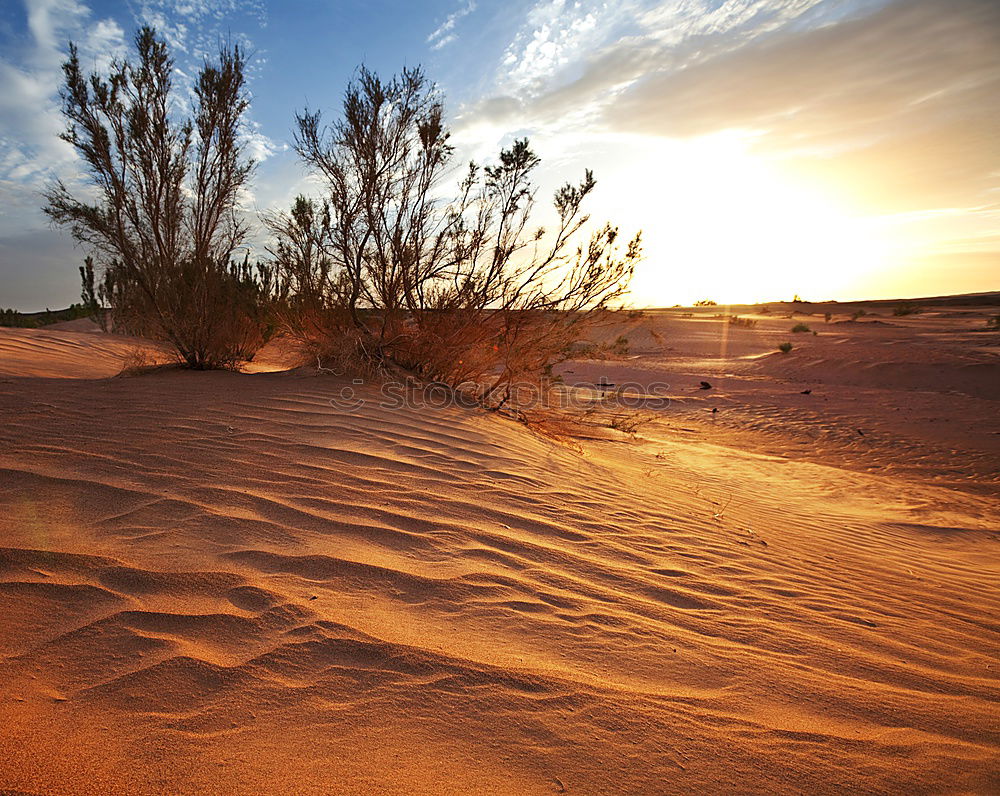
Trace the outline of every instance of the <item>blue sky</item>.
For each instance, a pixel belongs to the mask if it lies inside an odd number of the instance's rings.
[[[9,0],[0,7],[0,305],[27,310],[64,306],[79,297],[76,270],[84,255],[63,232],[48,228],[38,191],[53,177],[78,178],[75,156],[56,136],[61,128],[57,92],[68,39],[79,43],[85,63],[101,68],[112,55],[123,54],[137,25],[152,22],[174,47],[181,85],[224,36],[244,42],[253,56],[249,137],[260,162],[247,208],[260,212],[286,204],[298,192],[318,192],[288,147],[295,112],[307,106],[335,113],[345,85],[361,62],[385,75],[420,63],[444,91],[460,159],[485,159],[515,135],[529,135],[543,159],[540,183],[545,192],[592,166],[598,179],[594,219],[611,218],[627,232],[643,228],[647,256],[636,277],[634,296],[639,305],[667,305],[709,296],[724,301],[788,298],[794,292],[813,299],[915,295],[1000,289],[1000,5],[990,0],[681,0],[600,2],[585,0],[441,0],[430,2],[303,0],[238,2],[234,0]]]

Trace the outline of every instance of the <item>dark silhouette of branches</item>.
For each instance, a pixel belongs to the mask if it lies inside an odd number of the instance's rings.
[[[167,47],[151,27],[144,27],[135,35],[136,61],[115,60],[106,76],[83,74],[75,45],[64,65],[63,112],[68,127],[61,137],[76,148],[95,191],[93,200],[58,181],[46,191],[47,214],[91,250],[102,275],[97,292],[110,306],[115,327],[171,343],[187,366],[198,368],[231,366],[252,356],[265,334],[261,312],[271,275],[231,258],[249,232],[237,209],[238,194],[247,185],[255,164],[246,155],[241,123],[249,104],[245,82],[245,58],[238,46],[220,48],[216,63],[205,63],[194,86],[193,117],[179,120],[172,82],[173,62]]]
[[[579,183],[563,185],[554,196],[555,227],[548,231],[530,226],[536,198],[531,176],[539,163],[527,140],[517,140],[491,165],[470,164],[452,195],[443,191],[454,151],[444,124],[441,97],[419,68],[407,69],[387,82],[363,67],[345,94],[342,116],[326,127],[319,112],[306,111],[296,117],[295,149],[304,162],[323,179],[326,194],[322,201],[298,197],[291,211],[264,219],[273,235],[271,259],[290,288],[290,327],[321,345],[348,347],[350,355],[382,368],[398,368],[473,394],[481,403],[494,408],[510,404],[515,381],[542,380],[587,326],[622,299],[641,251],[638,234],[621,249],[618,229],[609,224],[584,234],[589,218],[581,209],[597,183],[589,169]]]

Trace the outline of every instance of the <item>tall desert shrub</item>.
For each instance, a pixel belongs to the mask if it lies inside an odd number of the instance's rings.
[[[294,148],[308,167],[323,180],[326,195],[320,200],[298,198],[291,211],[266,218],[273,235],[272,259],[289,287],[290,326],[329,344],[345,346],[353,356],[378,368],[400,369],[473,395],[480,403],[495,408],[511,402],[514,383],[524,380],[540,382],[593,320],[612,309],[625,293],[641,248],[638,235],[621,248],[618,229],[608,224],[586,234],[583,204],[597,184],[588,170],[579,184],[566,184],[554,194],[554,228],[546,230],[531,224],[536,192],[531,179],[539,161],[526,140],[517,140],[491,165],[470,164],[453,192],[445,188],[453,157],[440,96],[420,69],[408,69],[387,82],[363,68],[347,90],[340,118],[326,127],[319,112],[298,115]]]
[[[178,114],[179,100],[172,82],[174,64],[165,42],[146,26],[135,35],[136,60],[113,60],[107,75],[84,75],[75,46],[63,66],[64,84],[61,94],[67,127],[61,137],[77,151],[91,180],[94,198],[58,181],[47,190],[45,212],[90,250],[101,275],[98,287],[90,292],[109,304],[116,328],[170,343],[184,364],[197,369],[232,366],[252,356],[267,335],[260,311],[270,277],[246,263],[233,262],[233,256],[249,232],[238,208],[238,196],[249,180],[255,164],[246,156],[242,122],[249,105],[245,77],[246,61],[238,46],[221,46],[216,62],[206,62],[197,77],[190,103],[194,115],[182,119]]]

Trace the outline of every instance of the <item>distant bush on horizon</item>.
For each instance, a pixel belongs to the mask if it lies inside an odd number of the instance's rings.
[[[54,311],[47,309],[43,312],[25,313],[12,309],[0,309],[0,327],[27,328],[37,328],[59,322],[68,321],[91,316],[91,310],[82,304],[73,303],[68,308]]]
[[[922,312],[922,308],[918,305],[912,302],[903,302],[894,306],[892,313],[895,316],[900,317],[914,314],[918,314]]]

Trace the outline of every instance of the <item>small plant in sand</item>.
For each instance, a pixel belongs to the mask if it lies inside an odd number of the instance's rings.
[[[798,323],[791,328],[791,332],[796,333],[807,333],[811,331],[810,327],[806,324],[802,323]]]
[[[855,321],[862,317],[864,317],[867,315],[867,311],[862,308],[857,310],[851,315],[851,319]]]
[[[655,412],[650,411],[644,412],[632,412],[615,413],[608,422],[608,427],[634,437],[639,429],[655,421],[660,416]]]
[[[790,352],[793,348],[792,343],[787,341],[778,345],[778,349],[781,353],[786,354]]]
[[[532,176],[540,161],[526,140],[515,140],[492,165],[470,164],[452,196],[442,187],[453,158],[440,95],[418,67],[386,81],[362,67],[346,92],[341,117],[326,127],[319,112],[305,111],[296,118],[295,150],[322,182],[325,195],[317,199],[298,197],[290,211],[265,218],[273,237],[269,249],[273,263],[289,289],[284,321],[289,330],[319,351],[333,348],[344,358],[384,372],[402,371],[423,381],[443,384],[494,410],[516,404],[517,384],[527,382],[545,386],[552,364],[565,358],[571,345],[585,338],[585,331],[619,304],[641,253],[638,234],[622,248],[618,228],[606,223],[587,234],[583,205],[597,184],[589,169],[578,183],[561,186],[554,195],[554,229],[530,226],[536,197]]]
[[[173,89],[174,64],[165,42],[146,26],[135,35],[136,61],[113,60],[108,75],[84,75],[75,45],[63,67],[62,112],[68,126],[61,137],[77,151],[95,189],[93,195],[79,194],[59,180],[47,189],[45,212],[93,253],[82,273],[86,301],[93,311],[98,298],[110,306],[113,323],[119,329],[169,343],[189,368],[229,367],[251,357],[266,337],[265,298],[272,285],[269,276],[247,262],[233,262],[233,255],[249,232],[238,210],[238,197],[248,182],[254,165],[246,153],[243,119],[249,104],[245,78],[246,62],[240,47],[222,46],[214,63],[206,63],[196,79],[192,98],[180,98]],[[193,109],[191,118],[178,118],[177,108],[187,104]],[[101,273],[95,287],[94,269]]]
[[[123,377],[139,375],[155,368],[156,364],[155,360],[146,349],[137,346],[126,351],[122,358],[122,365],[118,376]]]
[[[828,312],[824,314],[824,321],[828,323],[832,320],[832,313]]]
[[[751,329],[756,327],[757,323],[757,319],[747,318],[736,315],[737,316],[729,316],[728,321],[730,325],[743,328]]]
[[[569,354],[572,358],[601,360],[614,359],[629,355],[629,341],[628,337],[621,335],[612,342],[598,344],[591,341],[580,341],[572,344],[565,353]],[[546,373],[550,373],[555,361],[545,367]]]

